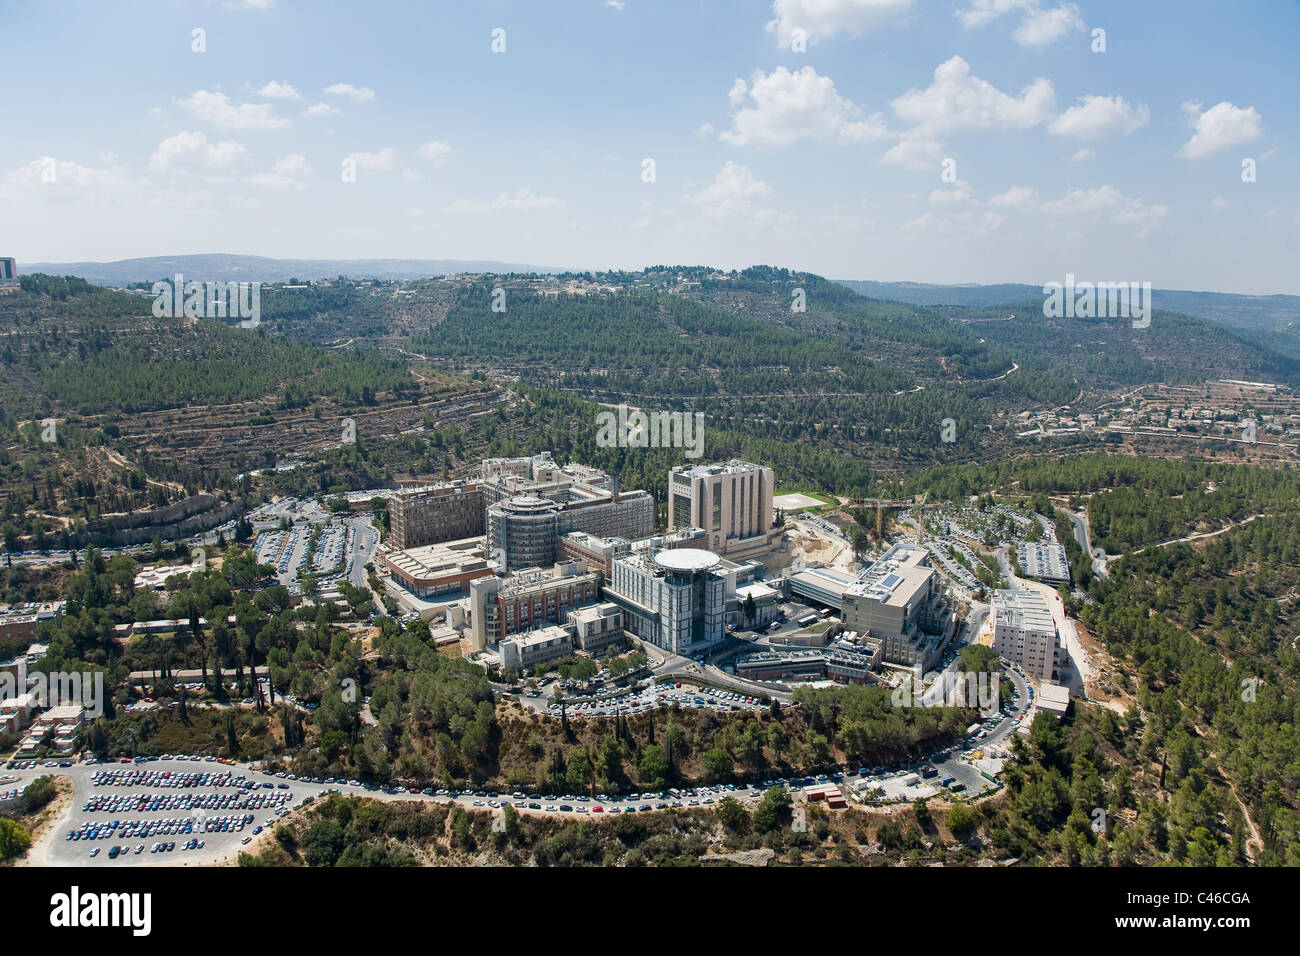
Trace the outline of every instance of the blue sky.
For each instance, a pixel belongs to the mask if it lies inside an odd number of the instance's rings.
[[[1098,2],[1049,0],[622,0],[434,2],[242,0],[91,1],[4,6],[0,74],[8,92],[0,151],[0,254],[32,262],[211,252],[321,258],[483,258],[573,268],[639,268],[649,264],[782,265],[840,278],[944,282],[1061,281],[1065,276],[1220,291],[1300,293],[1300,194],[1295,43],[1300,34],[1300,6],[1287,0]],[[1255,182],[1241,181],[1245,159],[1255,161]],[[1093,52],[1095,28],[1105,30],[1105,52]],[[495,28],[504,30],[504,52],[492,51]]]

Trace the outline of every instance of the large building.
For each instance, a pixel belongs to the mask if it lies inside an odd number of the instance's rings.
[[[1044,596],[1036,590],[1001,589],[993,591],[992,599],[993,649],[1002,656],[1021,665],[1028,674],[1043,682],[1064,682],[1068,679],[1066,657],[1061,645],[1055,620]]]
[[[482,463],[480,479],[403,490],[389,498],[390,545],[401,550],[486,534],[488,554],[491,560],[510,570],[547,565],[557,560],[556,537],[570,531],[582,531],[597,535],[639,539],[654,532],[655,508],[653,497],[645,491],[620,492],[614,480],[601,471],[576,464],[560,466],[547,454],[517,459],[487,459]]]
[[[567,623],[573,628],[575,641],[582,650],[590,652],[597,652],[624,637],[624,620],[622,610],[611,601],[570,610]]]
[[[479,483],[459,481],[448,484],[404,489],[389,498],[390,543],[396,549],[401,550],[476,536],[484,533],[485,504],[483,488]]]
[[[844,592],[842,599],[842,619],[845,627],[880,641],[882,662],[925,672],[937,662],[955,631],[955,613],[947,601],[941,578],[930,564],[928,552],[920,546],[899,543],[890,549]]]
[[[63,602],[51,602],[40,604],[34,603],[11,605],[0,605],[0,638],[8,640],[15,639],[24,639],[30,642],[35,639],[40,625],[47,622],[56,626],[62,621]]]
[[[571,655],[573,651],[573,638],[567,629],[558,625],[548,625],[500,641],[498,647],[500,662],[503,669],[531,670],[535,665]]]
[[[734,460],[725,463],[675,467],[670,471],[668,494],[668,528],[701,527],[708,536],[708,546],[717,553],[727,555],[761,552],[770,548],[779,531],[773,525],[774,474],[772,469],[742,461]]]
[[[550,569],[531,568],[503,577],[486,577],[470,582],[470,653],[476,653],[510,635],[530,630],[547,623],[560,624],[572,608],[595,602],[599,596],[602,577],[599,572],[591,570],[582,562],[555,563]]]
[[[0,257],[0,283],[8,283],[17,282],[18,278],[16,263],[16,259],[9,257]]]
[[[433,598],[467,591],[470,583],[481,578],[494,576],[495,572],[486,559],[480,537],[384,553],[379,556],[381,568],[387,572],[391,580],[418,598]]]
[[[626,630],[643,640],[672,653],[692,655],[705,652],[723,640],[727,599],[727,574],[718,555],[710,551],[692,548],[654,550],[646,548],[615,559],[611,578],[604,595],[624,610]]]

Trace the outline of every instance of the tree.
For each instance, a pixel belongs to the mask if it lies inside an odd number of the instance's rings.
[[[670,769],[668,760],[662,747],[656,744],[650,744],[643,749],[637,769],[640,785],[644,790],[655,791],[662,789],[666,785],[668,774]]]
[[[719,744],[706,751],[702,756],[703,763],[706,776],[710,782],[724,781],[730,779],[734,769],[734,762],[730,753]]]
[[[964,804],[955,804],[948,813],[947,822],[948,827],[955,837],[961,838],[968,834],[975,829],[978,819],[975,813]]]
[[[30,834],[16,822],[7,818],[0,817],[0,860],[6,860],[12,857],[25,853],[31,844]]]
[[[749,814],[738,800],[728,795],[719,802],[716,809],[719,819],[726,828],[734,832],[742,833],[748,830],[750,821]]]
[[[761,833],[770,832],[783,823],[788,814],[792,801],[790,794],[780,785],[766,790],[754,812],[752,818],[754,829]]]

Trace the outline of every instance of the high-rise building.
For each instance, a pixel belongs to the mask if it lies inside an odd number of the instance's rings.
[[[675,467],[670,471],[668,521],[670,530],[682,527],[699,527],[707,533],[711,549],[721,554],[752,553],[769,549],[779,532],[773,525],[774,474],[772,469],[742,461],[733,460],[725,463]]]
[[[627,631],[660,648],[678,654],[698,654],[711,648],[723,640],[727,595],[727,575],[721,572],[722,559],[714,552],[693,548],[639,550],[613,560],[613,577],[604,591],[606,599],[615,603],[624,611],[624,626]]]
[[[457,481],[446,484],[401,490],[389,499],[390,544],[400,550],[477,536],[484,533],[484,497],[482,485],[475,482]]]
[[[0,282],[17,282],[18,278],[16,260],[10,257],[6,258],[0,256]]]
[[[1068,678],[1068,659],[1062,648],[1055,620],[1044,596],[1034,589],[997,589],[992,594],[993,648],[1002,656],[1021,665],[1027,673],[1044,682],[1065,682]]]
[[[602,580],[600,573],[589,569],[583,562],[556,563],[552,568],[529,568],[503,578],[487,577],[470,582],[470,653],[481,651],[489,644],[496,644],[503,637],[529,630],[546,623],[562,623],[570,609],[597,601]]]

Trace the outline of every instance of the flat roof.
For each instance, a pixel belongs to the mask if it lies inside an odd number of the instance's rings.
[[[716,566],[721,560],[720,556],[711,551],[693,548],[663,549],[654,555],[654,563],[660,567],[671,571],[690,572],[707,570]]]

